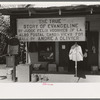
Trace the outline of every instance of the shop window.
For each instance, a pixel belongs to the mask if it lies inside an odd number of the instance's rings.
[[[39,47],[38,54],[39,54],[38,57],[39,61],[50,61],[50,62],[55,60],[55,51],[54,53],[55,49],[55,43],[53,42],[42,42],[38,43],[38,49]]]

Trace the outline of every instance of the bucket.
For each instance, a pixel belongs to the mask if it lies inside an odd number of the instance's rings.
[[[31,75],[31,81],[33,82],[37,82],[39,79],[38,75],[32,74]]]
[[[8,69],[7,72],[7,78],[8,80],[12,80],[13,69]]]

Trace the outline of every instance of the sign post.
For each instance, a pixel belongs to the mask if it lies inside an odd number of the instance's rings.
[[[75,61],[75,77],[77,77],[77,61]]]
[[[75,77],[77,77],[77,47],[76,49],[76,56],[75,67]],[[75,44],[77,45],[77,41]]]

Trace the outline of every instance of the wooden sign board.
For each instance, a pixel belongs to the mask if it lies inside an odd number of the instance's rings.
[[[25,18],[17,19],[17,33],[19,40],[24,41],[51,41],[51,42],[54,41],[85,41],[85,17],[69,17],[71,18],[65,17],[67,18],[63,17],[65,18]]]

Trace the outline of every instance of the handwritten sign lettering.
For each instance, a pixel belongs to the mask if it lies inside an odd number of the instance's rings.
[[[85,41],[85,18],[83,17],[72,17],[70,18],[31,18],[17,19],[17,32],[18,38],[22,41]]]

